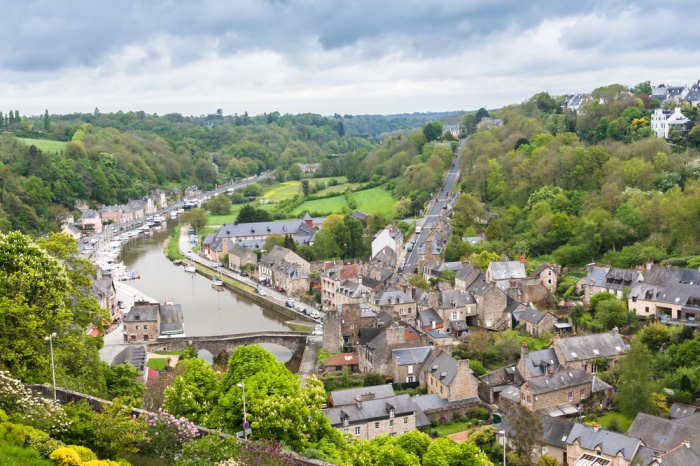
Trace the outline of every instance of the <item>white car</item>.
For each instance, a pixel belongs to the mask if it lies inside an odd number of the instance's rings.
[[[257,293],[262,296],[266,296],[267,295],[267,291],[263,288],[261,287],[257,287]]]
[[[311,311],[308,315],[314,319],[319,319],[320,317],[320,313],[317,311]]]
[[[319,329],[321,330],[314,330],[312,333],[312,335],[323,335],[323,329]]]

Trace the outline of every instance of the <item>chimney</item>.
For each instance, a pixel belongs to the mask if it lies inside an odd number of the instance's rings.
[[[526,263],[526,260],[525,256],[520,256],[520,262],[524,264]]]
[[[358,394],[355,398],[355,402],[358,409],[361,410],[362,408],[362,397],[359,395]]]
[[[687,448],[690,448],[690,441],[686,439],[687,440],[683,440],[682,445],[683,445]]]
[[[550,367],[548,370],[548,375],[550,378],[554,376],[554,369]],[[600,426],[601,425],[598,425],[598,429]]]
[[[619,330],[617,326],[615,326],[612,330],[613,333],[615,334],[619,334]]]
[[[522,342],[521,347],[521,358],[528,358],[526,357],[530,354],[529,353],[527,342]]]
[[[593,426],[594,432],[598,432],[600,430],[601,426],[600,424],[596,424]]]

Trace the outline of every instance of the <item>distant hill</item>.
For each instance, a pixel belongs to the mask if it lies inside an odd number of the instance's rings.
[[[347,135],[375,139],[383,134],[399,131],[411,131],[425,126],[427,123],[438,120],[448,124],[456,124],[460,123],[466,111],[453,111],[451,112],[432,112],[404,114],[382,115],[349,115],[341,116],[337,114],[333,117],[342,122]]]

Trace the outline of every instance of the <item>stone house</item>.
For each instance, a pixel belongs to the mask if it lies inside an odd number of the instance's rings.
[[[423,369],[424,364],[431,358],[434,350],[433,346],[424,346],[412,348],[392,350],[392,378],[395,383],[418,383],[422,386],[425,386],[425,375]]]
[[[330,356],[323,362],[322,367],[324,372],[340,372],[347,368],[351,373],[355,372],[359,372],[359,359],[356,353],[342,353],[336,355]]]
[[[360,332],[362,329],[377,328],[377,314],[369,308],[367,304],[344,304],[338,306],[334,309],[326,311],[324,322],[323,347],[331,353],[356,351],[360,342]]]
[[[137,301],[129,312],[123,319],[124,329],[123,334],[125,343],[136,343],[154,341],[161,335],[170,335],[183,334],[183,317],[181,305],[167,302],[163,305],[146,301]]]
[[[591,426],[575,423],[566,439],[567,448],[566,449],[568,465],[585,465],[583,464],[618,466],[629,466],[638,451],[644,444],[640,439],[624,434],[601,429],[599,425]]]
[[[533,411],[559,407],[563,405],[574,406],[573,413],[577,412],[576,407],[585,401],[591,394],[593,376],[585,370],[568,370],[564,372],[555,373],[551,368],[546,375],[528,379],[520,386],[521,405]]]
[[[434,309],[429,308],[423,310],[418,313],[415,323],[415,327],[425,331],[430,331],[440,333],[446,333],[446,330],[444,321]]]
[[[91,209],[82,212],[81,217],[81,226],[83,230],[88,230],[98,234],[102,233],[103,229],[102,219],[99,212]]]
[[[426,368],[425,374],[425,382],[428,390],[428,394],[437,393],[440,397],[449,401],[457,401],[478,396],[478,381],[469,366],[469,360],[456,360],[448,353],[443,350],[439,350],[438,354],[430,363],[430,367]]]
[[[338,305],[349,304],[358,304],[369,299],[369,290],[356,288],[350,293],[352,281],[360,286],[361,282],[360,267],[356,264],[345,265],[332,262],[328,262],[324,264],[323,269],[320,274],[322,301],[322,307],[324,311],[336,309]]]
[[[283,288],[288,296],[298,295],[309,290],[309,278],[310,266],[308,262],[298,256],[300,260],[299,262],[290,262],[285,259],[272,266],[272,284],[278,288]]]
[[[286,279],[282,277],[290,267],[281,263],[285,262],[299,267],[306,277],[306,287],[308,290],[308,275],[310,272],[310,264],[304,259],[289,249],[278,246],[276,246],[266,254],[261,257],[258,263],[258,278],[262,281],[270,281],[280,287],[279,283]]]
[[[620,336],[616,328],[611,332],[564,338],[556,337],[551,347],[555,352],[560,363],[571,369],[583,369],[594,375],[599,369],[602,362],[610,369],[614,366],[619,358],[627,353],[628,347]]]
[[[498,330],[510,328],[512,324],[511,317],[505,310],[511,299],[497,286],[493,283],[489,282],[484,282],[472,293],[476,302],[477,315],[473,318],[467,316],[467,323],[471,326],[477,326],[491,330]]]
[[[416,304],[412,297],[408,295],[402,290],[391,287],[387,287],[387,289],[382,289],[377,292],[371,302],[370,307],[377,312],[385,312],[391,316],[396,320],[406,320],[410,322],[411,319],[415,318],[417,309]]]
[[[439,315],[446,324],[446,333],[454,333],[454,336],[459,336],[461,332],[466,331],[467,325],[467,320],[477,316],[477,306],[476,301],[472,293],[464,290],[456,289],[452,290],[443,290],[438,293],[438,303],[436,309]]]
[[[557,354],[553,348],[548,348],[530,352],[527,343],[523,342],[521,345],[521,351],[520,358],[516,366],[517,371],[523,379],[527,379],[535,377],[539,377],[548,374],[551,368],[556,373],[567,369],[559,361]]]
[[[228,249],[228,268],[237,272],[241,272],[245,265],[252,265],[257,266],[257,255],[251,250],[239,245],[229,242]]]
[[[63,226],[61,232],[70,236],[76,241],[80,240],[82,236],[82,232],[71,223],[68,223]]]
[[[390,376],[392,371],[392,350],[416,347],[422,346],[426,346],[427,341],[423,340],[415,329],[394,323],[387,326],[374,329],[363,329],[358,350],[360,358],[360,369],[362,373],[371,372]],[[371,330],[366,333],[365,330]]]
[[[154,205],[155,210],[167,208],[167,199],[166,192],[162,189],[158,188],[152,190],[150,195],[150,199],[151,199]]]
[[[542,456],[547,455],[551,456],[557,460],[559,464],[566,465],[570,464],[567,460],[567,440],[575,424],[569,420],[552,417],[536,413],[537,418],[542,425],[543,430],[541,437],[538,438],[540,444],[535,446],[533,453],[533,459],[537,462]],[[515,433],[512,429],[512,423],[514,415],[508,415],[504,416],[500,431],[496,433],[496,442],[502,445],[504,441],[501,431],[506,433],[506,440],[515,435]],[[603,466],[603,464],[595,466]]]
[[[656,466],[664,466],[668,464],[679,465],[700,464],[695,461],[676,463],[671,463],[669,456],[664,456],[665,454],[673,451],[682,445],[696,456],[700,458],[700,423],[695,415],[684,418],[672,420],[639,412],[627,432],[628,435],[638,438],[648,447],[656,451],[659,459]]]
[[[123,214],[122,210],[122,206],[114,204],[116,205],[105,206],[102,207],[101,212],[102,219],[104,223],[112,223],[118,225],[122,223],[122,218]]]
[[[539,281],[551,294],[555,294],[557,290],[558,280],[558,275],[556,270],[551,266],[545,263],[540,266],[530,274],[530,277],[538,279]]]
[[[478,395],[481,400],[488,404],[498,404],[501,393],[508,388],[514,388],[517,393],[515,397],[515,404],[519,403],[519,387],[524,381],[520,373],[516,369],[514,365],[509,367],[501,368],[489,373],[482,375],[478,380]]]
[[[454,289],[460,290],[471,291],[474,284],[478,282],[483,280],[484,276],[477,268],[472,266],[473,265],[466,264],[456,273],[455,280],[455,284]]]
[[[342,432],[350,434],[361,440],[369,440],[381,434],[392,436],[399,435],[416,429],[421,426],[417,419],[418,414],[423,416],[423,426],[430,425],[420,409],[411,399],[409,395],[404,394],[386,398],[374,399],[368,396],[358,395],[355,399],[355,403],[348,405],[327,408],[324,412],[329,418],[332,426]]]
[[[517,317],[520,323],[528,333],[535,337],[541,336],[546,332],[554,332],[554,324],[558,321],[557,317],[549,312],[543,312],[527,306],[523,311],[518,311]]]
[[[101,308],[108,310],[112,321],[117,320],[121,315],[117,303],[117,297],[115,285],[111,277],[103,277],[100,269],[98,267],[96,278],[92,279],[92,294],[97,300]]]
[[[600,292],[607,292],[621,298],[626,290],[630,289],[638,282],[644,278],[641,272],[637,270],[595,266],[589,267],[587,275],[581,280],[580,287],[583,293],[583,300],[584,304],[588,304],[591,297]]]

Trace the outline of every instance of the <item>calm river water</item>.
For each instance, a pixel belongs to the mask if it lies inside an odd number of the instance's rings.
[[[185,323],[185,334],[189,336],[199,336],[222,335],[269,330],[290,330],[285,323],[286,317],[263,308],[246,298],[228,290],[217,291],[211,285],[210,280],[198,274],[185,273],[182,267],[175,266],[167,259],[163,251],[163,244],[170,236],[172,227],[176,225],[176,220],[168,220],[158,231],[132,239],[122,248],[121,260],[130,270],[138,273],[142,278],[128,283],[145,295],[161,302],[170,301],[182,305]],[[264,345],[267,349],[277,356],[279,360],[284,362],[292,356],[290,351],[278,345]]]

